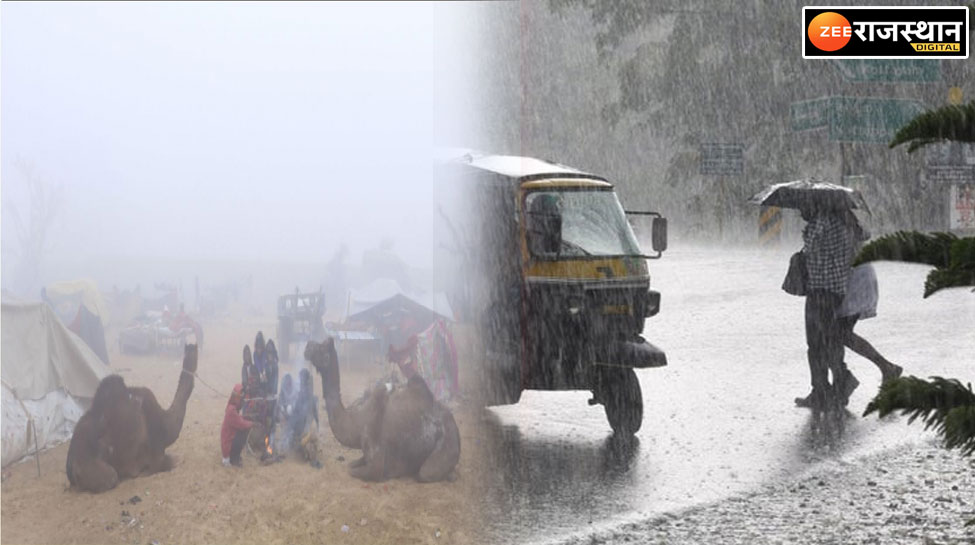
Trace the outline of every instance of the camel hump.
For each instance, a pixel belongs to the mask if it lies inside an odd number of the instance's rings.
[[[437,402],[425,381],[419,374],[415,374],[409,378],[407,384],[407,388],[416,395],[421,396],[421,399],[431,402]]]

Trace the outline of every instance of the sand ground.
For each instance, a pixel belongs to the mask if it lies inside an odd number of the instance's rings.
[[[123,481],[113,490],[96,495],[69,490],[65,469],[67,443],[40,453],[41,477],[33,459],[11,466],[3,473],[0,537],[3,543],[321,543],[477,543],[478,520],[473,502],[479,495],[477,428],[481,413],[461,400],[451,405],[462,435],[462,453],[454,482],[422,484],[408,478],[368,484],[349,477],[346,467],[360,452],[339,446],[332,436],[322,406],[320,438],[324,468],[317,470],[293,457],[272,465],[261,465],[256,457],[245,455],[243,469],[222,467],[218,433],[231,386],[239,380],[242,345],[252,343],[257,329],[274,336],[273,317],[249,320],[226,317],[205,322],[206,336],[198,367],[199,378],[188,404],[184,426],[178,441],[166,451],[177,460],[173,471]],[[110,354],[112,370],[123,376],[128,384],[150,386],[164,406],[168,406],[177,385],[181,356],[126,356],[113,349]],[[348,403],[386,371],[374,362],[342,361],[343,398]],[[462,391],[469,396],[472,386],[466,378],[464,345],[460,341]],[[316,396],[321,392],[320,379],[314,371]],[[112,346],[117,336],[110,330],[106,338]]]

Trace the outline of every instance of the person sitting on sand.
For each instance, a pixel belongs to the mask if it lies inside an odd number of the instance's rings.
[[[264,389],[268,402],[268,414],[269,420],[267,424],[272,436],[277,423],[274,417],[276,410],[275,406],[278,392],[278,357],[276,348],[273,340],[268,339],[266,343],[264,352],[265,378]]]
[[[241,453],[245,445],[249,429],[253,426],[253,422],[242,417],[240,411],[243,404],[243,388],[242,384],[236,384],[226,407],[224,419],[221,428],[221,448],[224,466],[232,466],[242,467]]]
[[[293,442],[294,432],[290,425],[295,409],[298,393],[294,387],[293,380],[291,374],[285,374],[281,381],[281,388],[276,403],[274,430],[272,436],[274,455],[285,456],[290,449]]]
[[[268,439],[269,422],[268,401],[264,389],[261,376],[256,367],[251,356],[250,347],[245,345],[243,352],[243,368],[242,373],[243,383],[243,396],[242,415],[249,420],[262,426],[264,437]]]
[[[317,404],[317,399],[314,395],[312,378],[308,369],[302,369],[299,375],[299,389],[293,414],[289,422],[293,439],[293,443],[296,449],[306,461],[316,468],[322,468],[319,458],[317,434],[319,426],[319,418]],[[315,428],[311,426],[314,419]]]

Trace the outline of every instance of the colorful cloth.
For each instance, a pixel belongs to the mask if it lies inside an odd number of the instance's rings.
[[[389,361],[397,364],[400,370],[407,379],[416,374],[423,378],[438,401],[445,402],[459,393],[457,354],[452,335],[445,320],[439,318],[423,332],[410,338],[405,347],[397,349],[390,346],[387,355]]]
[[[457,354],[452,335],[445,320],[439,318],[426,330],[417,336],[417,352],[416,367],[417,371],[425,380],[428,386],[438,401],[446,402],[459,392]]]

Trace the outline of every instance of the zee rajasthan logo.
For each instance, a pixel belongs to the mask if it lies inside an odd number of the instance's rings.
[[[942,59],[967,59],[969,54],[969,9],[963,6],[917,7],[817,7],[803,7],[803,58],[819,58],[910,59],[919,58]]]

